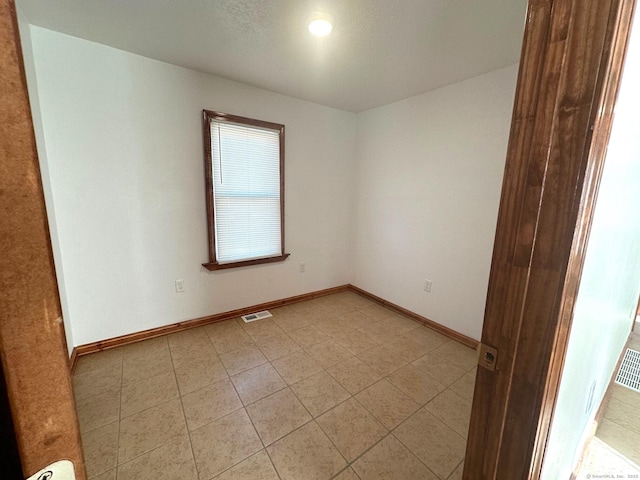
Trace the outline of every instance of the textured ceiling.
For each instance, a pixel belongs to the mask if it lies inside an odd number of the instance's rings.
[[[298,98],[354,112],[363,111],[515,63],[519,58],[527,0],[110,0],[18,0],[19,9],[30,23],[163,61],[234,80]],[[310,35],[305,26],[311,11],[329,12],[336,20],[333,33],[327,37],[317,38]]]

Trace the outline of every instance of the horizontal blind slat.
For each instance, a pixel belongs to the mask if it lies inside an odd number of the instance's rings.
[[[280,189],[280,135],[277,131],[251,126],[212,121],[211,126],[211,142],[216,244],[216,260],[225,263],[250,259],[282,255],[281,244]]]

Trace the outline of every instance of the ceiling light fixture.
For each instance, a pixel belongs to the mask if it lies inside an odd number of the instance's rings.
[[[319,12],[313,12],[310,17],[308,28],[311,33],[316,36],[325,36],[332,32],[333,27],[334,19],[331,15],[325,13]]]

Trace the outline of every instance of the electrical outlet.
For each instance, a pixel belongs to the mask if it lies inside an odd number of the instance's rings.
[[[176,293],[184,293],[185,290],[184,285],[184,280],[182,279],[177,279],[179,280],[175,280],[175,289]]]
[[[299,265],[299,271],[300,273],[304,273],[306,270],[306,264],[305,262],[301,262]]]
[[[425,280],[424,289],[426,292],[430,293],[432,288],[432,281],[430,280]]]

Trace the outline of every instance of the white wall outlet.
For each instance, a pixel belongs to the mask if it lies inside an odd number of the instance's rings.
[[[425,280],[424,288],[424,292],[425,291],[430,293],[432,288],[432,281],[430,280]]]
[[[176,293],[184,293],[185,290],[184,285],[184,280],[182,279],[177,279],[179,280],[175,280],[175,289]]]
[[[306,270],[306,263],[304,262],[300,262],[299,267],[299,271],[300,273],[304,273]]]

